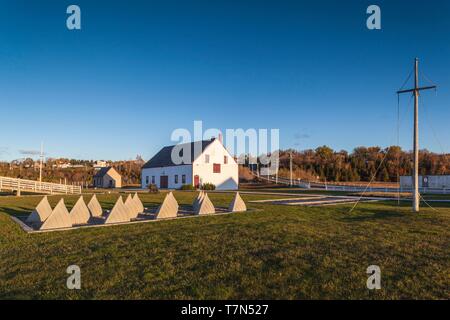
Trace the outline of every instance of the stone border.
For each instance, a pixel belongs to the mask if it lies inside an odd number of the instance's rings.
[[[44,233],[50,232],[65,231],[71,230],[92,228],[105,227],[124,225],[128,225],[144,223],[152,222],[165,221],[175,220],[188,218],[207,217],[219,216],[224,215],[228,215],[234,213],[244,213],[258,211],[262,211],[257,209],[247,209],[247,211],[239,212],[232,212],[228,211],[210,214],[194,215],[196,214],[181,216],[175,218],[153,219],[146,219],[134,221],[124,222],[119,223],[99,224],[81,225],[68,228],[59,228],[43,230],[35,230],[26,224],[16,216],[9,215],[13,221],[17,223],[27,234]],[[226,210],[228,208],[218,207],[217,208]]]

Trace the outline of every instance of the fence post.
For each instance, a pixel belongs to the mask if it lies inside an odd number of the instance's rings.
[[[20,187],[21,189],[20,184],[20,180],[18,180],[18,186],[16,196],[21,196],[21,192]]]

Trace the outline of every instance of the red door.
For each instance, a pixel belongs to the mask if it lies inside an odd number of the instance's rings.
[[[161,189],[165,189],[168,188],[168,176],[160,176],[160,187]]]
[[[199,178],[198,174],[197,176],[196,174],[194,177],[194,185],[197,189],[198,188],[200,183]]]

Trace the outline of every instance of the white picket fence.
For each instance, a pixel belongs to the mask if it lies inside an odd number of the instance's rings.
[[[266,176],[260,175],[259,174],[258,178],[279,184],[290,185],[293,187],[298,187],[307,189],[320,190],[336,191],[351,192],[389,192],[393,193],[402,192],[412,192],[412,188],[401,188],[399,189],[395,187],[375,187],[367,186],[363,184],[359,185],[341,185],[322,183],[318,183],[316,182],[312,183],[304,181],[297,179],[292,179],[292,185],[290,179],[283,177]],[[420,188],[419,192],[423,194],[450,194],[450,189],[442,188],[443,189],[433,188]],[[252,172],[256,176],[256,175]]]
[[[13,178],[5,177],[0,177],[0,190],[10,190],[17,191],[53,194],[81,194],[81,186],[42,182],[31,180]]]
[[[357,192],[363,192],[361,191],[370,192],[390,192],[394,193],[401,192],[399,193],[407,192],[411,192],[414,190],[411,188],[403,188],[397,189],[399,188],[369,187],[354,186],[336,185],[332,185],[328,184],[325,188],[326,190],[333,191]],[[440,188],[419,188],[419,192],[423,194],[450,194],[450,189]]]

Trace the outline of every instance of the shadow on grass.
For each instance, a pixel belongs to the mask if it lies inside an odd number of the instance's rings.
[[[155,208],[159,207],[162,203],[162,201],[160,202],[145,202],[143,203],[144,207],[151,208]],[[181,207],[181,204],[180,205]]]
[[[22,216],[28,214],[29,214],[32,212],[28,209],[30,208],[22,207],[13,208],[5,207],[0,207],[0,211],[12,216]]]
[[[405,208],[398,209],[402,211],[395,211],[395,207],[392,211],[388,211],[384,209],[377,209],[363,208],[358,210],[358,215],[347,216],[342,219],[345,221],[359,221],[378,220],[383,219],[402,218],[407,217],[409,213],[408,213]]]

